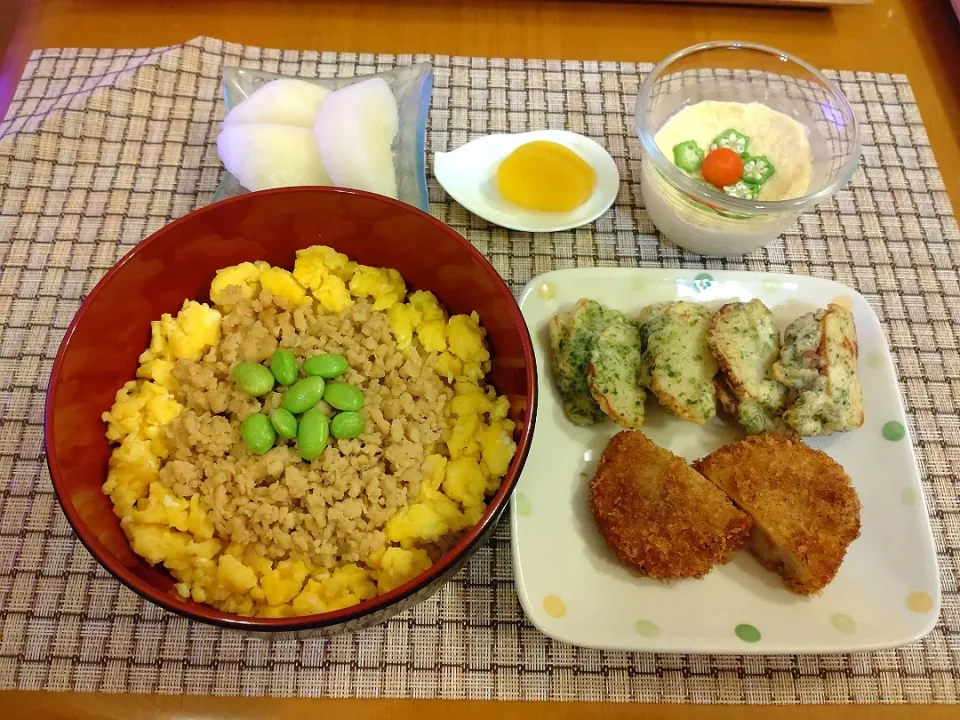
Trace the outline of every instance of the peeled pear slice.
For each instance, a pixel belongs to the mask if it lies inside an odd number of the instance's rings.
[[[307,81],[290,78],[281,78],[264,84],[229,112],[224,121],[224,126],[260,123],[272,123],[309,128],[313,128],[317,111],[331,91]]]
[[[322,161],[335,185],[369,191],[393,198],[397,198],[397,182],[392,147],[399,123],[397,102],[387,83],[381,78],[372,78],[336,90],[327,97],[318,111],[314,127]]]
[[[217,139],[217,154],[228,171],[235,176],[244,187],[252,191],[279,187],[332,184],[320,158],[314,133],[311,129],[277,124],[245,124],[223,127]]]

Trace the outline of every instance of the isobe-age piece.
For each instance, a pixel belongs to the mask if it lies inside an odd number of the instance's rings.
[[[341,88],[328,95],[319,109],[314,126],[316,140],[323,165],[337,186],[365,190],[393,198],[397,198],[397,183],[392,146],[398,131],[399,119],[397,102],[390,88],[382,78],[376,77]]]
[[[545,140],[535,140],[517,148],[501,162],[496,171],[497,189],[506,200],[527,209],[545,212],[567,212],[580,206],[591,197],[596,183],[596,174],[593,168],[574,151],[558,143]]]

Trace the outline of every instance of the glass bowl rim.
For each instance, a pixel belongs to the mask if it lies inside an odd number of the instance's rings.
[[[837,85],[812,65],[789,53],[767,45],[738,41],[712,41],[686,47],[672,54],[656,64],[643,80],[637,94],[635,109],[635,125],[642,146],[658,171],[672,185],[699,202],[724,210],[751,215],[771,215],[789,212],[797,213],[828,198],[849,181],[861,161],[861,136],[860,127],[849,101]],[[653,85],[670,65],[683,58],[702,52],[717,49],[750,50],[774,56],[803,68],[822,84],[838,104],[845,121],[852,125],[853,137],[851,152],[831,183],[815,192],[784,200],[753,201],[729,196],[683,173],[657,147],[652,130],[646,120],[645,106],[650,97]]]

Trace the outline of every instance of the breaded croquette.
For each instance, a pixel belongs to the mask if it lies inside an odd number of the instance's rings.
[[[658,579],[699,578],[708,573],[716,563],[727,562],[732,552],[744,545],[752,523],[720,490],[693,470],[683,459],[660,447],[637,431],[623,431],[614,436],[603,451],[596,474],[590,485],[589,507],[601,534],[614,550],[622,563],[649,577]]]
[[[809,447],[798,439],[772,435],[752,437],[724,447],[693,464],[694,468],[723,491],[754,520],[748,548],[765,567],[780,574],[786,586],[795,593],[807,595],[819,593],[836,575],[845,556],[847,548],[860,534],[860,501],[842,467],[825,453]]]

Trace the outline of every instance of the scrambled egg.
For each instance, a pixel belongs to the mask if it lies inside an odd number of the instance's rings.
[[[300,279],[288,270],[273,267],[261,261],[254,263],[246,262],[219,270],[211,284],[210,293],[211,300],[219,307],[226,307],[224,292],[228,287],[234,286],[239,288],[243,297],[249,300],[257,297],[262,290],[267,290],[274,295],[282,298],[295,305],[301,305],[306,300],[306,290]]]
[[[410,304],[394,304],[388,310],[389,323],[400,350],[408,350],[413,340],[415,331],[422,319],[422,314]]]
[[[306,291],[290,271],[280,268],[268,267],[260,272],[260,281],[262,289],[270,292],[289,301],[295,305],[300,305],[306,298]]]
[[[151,324],[151,342],[149,348],[140,357],[141,364],[148,364],[151,360],[160,359],[171,361],[181,358],[198,361],[206,350],[219,342],[222,316],[218,311],[206,305],[187,300],[175,318],[169,314],[163,314],[160,320]]]
[[[219,306],[223,305],[223,293],[227,287],[234,286],[240,288],[243,298],[252,299],[260,293],[260,273],[262,264],[256,264],[249,262],[244,263],[219,270],[211,284],[210,295],[212,301]]]
[[[435,354],[434,365],[437,372],[451,382],[462,378],[478,384],[490,369],[490,355],[484,340],[486,333],[480,325],[478,314],[458,315],[448,318],[434,294],[425,290],[411,293],[406,304],[391,306],[388,312],[391,329],[401,350],[407,350],[415,337],[426,352]]]
[[[137,378],[121,387],[110,411],[103,414],[108,439],[115,444],[102,492],[108,495],[135,552],[152,564],[162,563],[176,579],[179,595],[235,614],[283,617],[320,613],[346,607],[394,589],[428,569],[433,562],[424,546],[477,523],[485,510],[487,497],[496,491],[516,450],[507,400],[481,381],[490,368],[490,357],[477,314],[448,316],[436,297],[428,291],[413,292],[406,299],[406,285],[397,270],[359,265],[329,247],[317,246],[298,251],[293,271],[248,262],[219,270],[211,284],[210,295],[215,307],[187,300],[176,317],[166,314],[152,324],[151,346],[141,355]],[[347,563],[329,572],[292,553],[287,559],[272,562],[249,547],[226,543],[216,536],[214,525],[196,497],[180,497],[159,481],[160,468],[170,452],[162,428],[174,420],[183,409],[174,397],[173,367],[178,359],[198,360],[220,340],[224,291],[234,285],[250,300],[266,290],[296,305],[313,301],[328,312],[338,312],[360,298],[371,298],[374,310],[385,310],[399,347],[406,351],[417,341],[440,374],[450,382],[455,393],[443,411],[452,426],[443,452],[428,456],[418,495],[385,524],[388,547],[368,558],[366,565]]]
[[[314,246],[297,252],[293,275],[302,285],[309,289],[321,306],[331,312],[338,312],[353,303],[347,285],[358,266],[344,255],[324,246]]]
[[[398,587],[428,569],[432,563],[426,551],[422,549],[415,549],[409,550],[396,547],[389,547],[381,554],[372,558],[370,562],[376,568],[373,573],[379,592],[383,593]]]
[[[482,387],[479,383],[489,368],[490,355],[484,341],[485,332],[480,326],[476,315],[458,315],[447,319],[436,298],[429,292],[412,293],[408,305],[392,307],[390,314],[391,328],[401,346],[409,346],[414,331],[425,351],[431,346],[436,368],[454,382],[454,396],[443,410],[453,425],[446,443],[448,457],[434,455],[429,457],[431,472],[414,503],[401,510],[386,524],[387,539],[409,549],[419,542],[434,542],[444,535],[470,527],[480,519],[486,507],[486,496],[496,491],[516,451],[513,439],[514,423],[508,419],[509,403],[506,397],[497,397],[493,387]]]
[[[366,266],[358,266],[349,281],[349,291],[354,297],[361,298],[370,297],[373,301],[373,310],[386,310],[393,305],[402,301],[406,293],[406,287],[402,277],[397,270],[386,268],[377,268]]]

